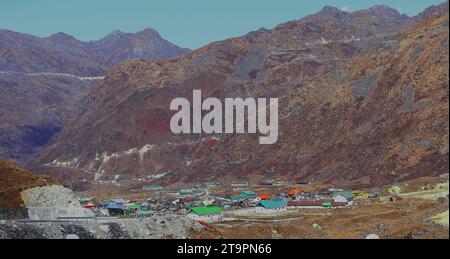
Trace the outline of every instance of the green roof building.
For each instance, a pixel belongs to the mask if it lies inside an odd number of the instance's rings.
[[[257,196],[256,194],[252,195],[244,195],[240,194],[236,196],[232,196],[228,198],[233,202],[241,202],[247,200],[252,200],[258,197]]]
[[[209,187],[216,187],[221,185],[221,183],[217,182],[208,182],[206,185]]]
[[[136,210],[141,208],[141,205],[137,203],[128,203],[130,204],[125,204],[124,207],[126,210]]]
[[[108,199],[102,199],[100,202],[101,205],[104,206],[108,205],[110,202],[110,200]]]
[[[220,214],[222,213],[222,209],[218,206],[212,205],[208,206],[206,206],[192,207],[189,213],[189,214],[193,214],[201,216],[205,216],[209,215]]]
[[[323,207],[327,208],[332,206],[332,203],[330,202],[325,202],[322,204],[322,208]]]
[[[242,191],[239,195],[231,196],[227,196],[227,198],[234,202],[241,202],[247,200],[252,200],[258,197],[255,193],[255,192],[248,190],[244,191]]]
[[[252,196],[256,195],[255,192],[254,192],[250,190],[245,190],[247,191],[243,191],[239,194],[242,196]]]

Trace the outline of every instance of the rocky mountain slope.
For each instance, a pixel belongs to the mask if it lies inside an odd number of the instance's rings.
[[[125,62],[109,73],[104,82],[95,87],[88,98],[88,109],[67,125],[29,165],[69,183],[110,181],[120,178],[131,186],[153,183],[199,182],[213,180],[230,181],[238,179],[256,180],[266,177],[282,178],[290,181],[305,180],[343,185],[364,186],[395,182],[426,175],[433,175],[448,171],[449,89],[448,72],[448,2],[439,7],[434,7],[416,17],[407,17],[392,9],[382,6],[350,13],[331,7],[326,7],[317,14],[282,24],[270,30],[262,29],[240,37],[213,43],[184,56],[168,60]],[[279,121],[280,135],[275,145],[259,145],[257,135],[173,135],[168,127],[172,113],[169,109],[170,100],[177,97],[192,98],[192,89],[201,89],[204,97],[278,97],[280,109]]]
[[[89,92],[92,85],[98,83],[110,68],[123,61],[136,58],[155,59],[177,56],[187,53],[188,50],[180,48],[165,40],[155,31],[151,29],[147,29],[135,34],[116,31],[98,41],[83,42],[63,33],[58,33],[46,38],[42,38],[0,29],[0,157],[11,159],[17,162],[23,162],[27,160],[40,150],[55,133],[68,121],[81,111],[83,104],[82,100]]]
[[[56,132],[58,132],[65,122],[74,117],[74,115],[81,111],[82,103],[83,98],[89,93],[92,84],[100,80],[84,80],[79,78],[62,75],[42,74],[35,75],[15,73],[2,74],[0,71],[0,89],[2,93],[0,99],[0,157],[11,159],[17,161],[24,161],[40,150]]]

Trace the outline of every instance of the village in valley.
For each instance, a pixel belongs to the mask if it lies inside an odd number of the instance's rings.
[[[186,184],[177,188],[151,184],[142,186],[140,191],[129,192],[126,196],[114,195],[110,198],[103,195],[97,196],[93,193],[78,193],[79,199],[83,207],[91,212],[89,217],[99,220],[144,220],[164,217],[183,218],[193,220],[212,228],[216,236],[206,235],[202,233],[194,233],[193,237],[202,238],[251,238],[296,238],[301,237],[308,238],[337,237],[360,238],[373,232],[379,235],[396,236],[414,235],[417,224],[429,225],[430,234],[448,232],[448,214],[443,215],[442,210],[448,209],[448,174],[439,177],[426,178],[380,188],[347,189],[329,185],[301,182],[294,183],[280,180],[267,179],[256,182],[207,182],[199,184]],[[408,220],[401,219],[408,216]]]
[[[26,238],[44,238],[48,237],[69,238],[75,235],[79,238],[190,238],[198,239],[295,238],[443,238],[448,235],[448,174],[443,174],[438,177],[423,177],[383,186],[352,187],[343,183],[332,183],[297,181],[286,179],[248,179],[237,181],[225,179],[199,183],[177,183],[170,185],[164,185],[154,180],[141,181],[137,178],[132,182],[118,178],[111,182],[98,182],[94,187],[84,191],[73,191],[65,186],[52,184],[27,189],[20,194],[25,206],[13,211],[0,211],[6,220],[0,222],[0,237],[7,238],[19,233]],[[33,233],[32,229],[41,229]]]
[[[287,213],[291,210],[306,208],[324,209],[333,208],[343,208],[355,205],[352,191],[338,188],[323,189],[314,191],[306,191],[312,189],[308,183],[295,184],[292,188],[284,182],[267,179],[253,185],[247,182],[235,182],[227,185],[217,182],[209,182],[175,190],[165,190],[162,186],[156,185],[143,186],[143,190],[154,191],[157,198],[117,198],[97,200],[91,197],[84,197],[79,199],[84,208],[92,210],[94,217],[140,218],[150,217],[154,215],[174,214],[191,218],[198,221],[213,222],[232,220],[238,215],[256,216],[261,215],[270,215],[274,216]],[[377,198],[378,193],[372,193],[370,197]],[[278,192],[273,190],[286,190]],[[268,190],[263,192],[257,190]]]
[[[209,182],[187,186],[175,190],[167,189],[159,185],[144,185],[141,190],[153,192],[153,197],[145,198],[128,198],[120,197],[108,199],[98,199],[90,197],[79,198],[81,203],[86,209],[91,210],[94,217],[102,218],[106,217],[129,218],[145,218],[157,215],[165,215],[170,214],[180,216],[185,216],[198,221],[209,222],[220,222],[236,220],[242,217],[265,217],[269,216],[274,218],[288,215],[292,212],[303,209],[318,209],[322,210],[337,209],[345,209],[367,203],[388,202],[394,203],[402,199],[397,188],[390,188],[387,194],[381,197],[378,191],[366,192],[333,187],[334,188],[321,188],[306,182],[292,184],[282,181],[277,181],[273,179],[266,179],[257,183],[237,182],[226,184],[218,182]]]

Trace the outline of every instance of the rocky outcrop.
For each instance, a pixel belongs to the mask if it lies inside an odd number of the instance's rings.
[[[81,204],[75,197],[71,190],[60,185],[51,185],[47,186],[38,187],[27,189],[21,192],[21,196],[24,201],[26,207],[53,207],[76,208],[81,208]]]
[[[0,185],[2,188],[0,191],[0,219],[20,219],[43,220],[55,220],[66,217],[93,217],[92,211],[82,208],[80,203],[71,190],[60,185],[57,185],[55,181],[49,178],[38,176],[17,167],[5,160],[0,160]]]
[[[25,204],[21,196],[21,192],[26,189],[54,184],[56,183],[52,178],[46,177],[33,174],[30,172],[20,168],[16,166],[8,161],[0,159],[0,208],[17,209],[24,208]],[[4,214],[7,215],[6,211]],[[21,212],[18,214],[22,214]]]
[[[28,211],[28,219],[33,220],[57,220],[63,218],[89,218],[93,217],[92,211],[81,207],[80,203],[71,190],[60,185],[48,185],[50,186],[37,187],[25,190],[21,192],[21,196]]]

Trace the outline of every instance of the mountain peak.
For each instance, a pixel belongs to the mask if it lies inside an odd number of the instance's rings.
[[[118,29],[117,29],[115,30],[114,30],[99,40],[98,42],[107,41],[115,41],[122,40],[126,37],[127,33],[125,33]]]
[[[67,41],[77,40],[74,37],[68,34],[61,32],[57,32],[59,33],[55,33],[48,37],[47,38],[51,40],[62,41],[62,40]]]
[[[103,38],[103,39],[114,38],[118,38],[122,37],[127,34],[118,29],[117,29],[115,30],[114,30]]]
[[[113,30],[109,35],[120,35],[125,33],[123,32],[119,29],[115,29],[117,30]]]
[[[161,38],[160,34],[155,30],[151,28],[147,28],[145,29],[136,33],[139,35],[143,35],[149,37],[154,37]]]
[[[311,17],[320,19],[327,18],[336,18],[343,17],[349,14],[346,12],[338,8],[331,6],[324,6],[319,12],[315,14],[310,16]]]
[[[54,43],[55,43],[68,46],[72,46],[80,44],[81,42],[71,35],[61,32],[60,32],[53,34],[45,39],[49,40]]]
[[[449,11],[449,1],[446,1],[440,4],[431,6],[427,8],[422,12],[418,14],[415,18],[419,20],[423,20],[428,19],[434,16],[443,14],[444,13],[448,13]]]
[[[409,18],[406,14],[402,14],[396,9],[390,7],[386,5],[375,5],[375,6],[368,8],[369,12],[371,12],[377,15],[382,16],[393,19],[404,19]]]
[[[143,30],[136,33],[127,33],[122,31],[118,29],[113,31],[106,36],[105,38],[109,39],[120,38],[132,38],[136,36],[138,36],[141,38],[149,38],[147,39],[156,38],[161,38],[160,34],[155,30],[151,28],[147,28]]]
[[[331,6],[326,6],[321,9],[321,11],[317,14],[328,15],[333,15],[333,16],[338,14],[343,13],[343,11],[335,7]]]

